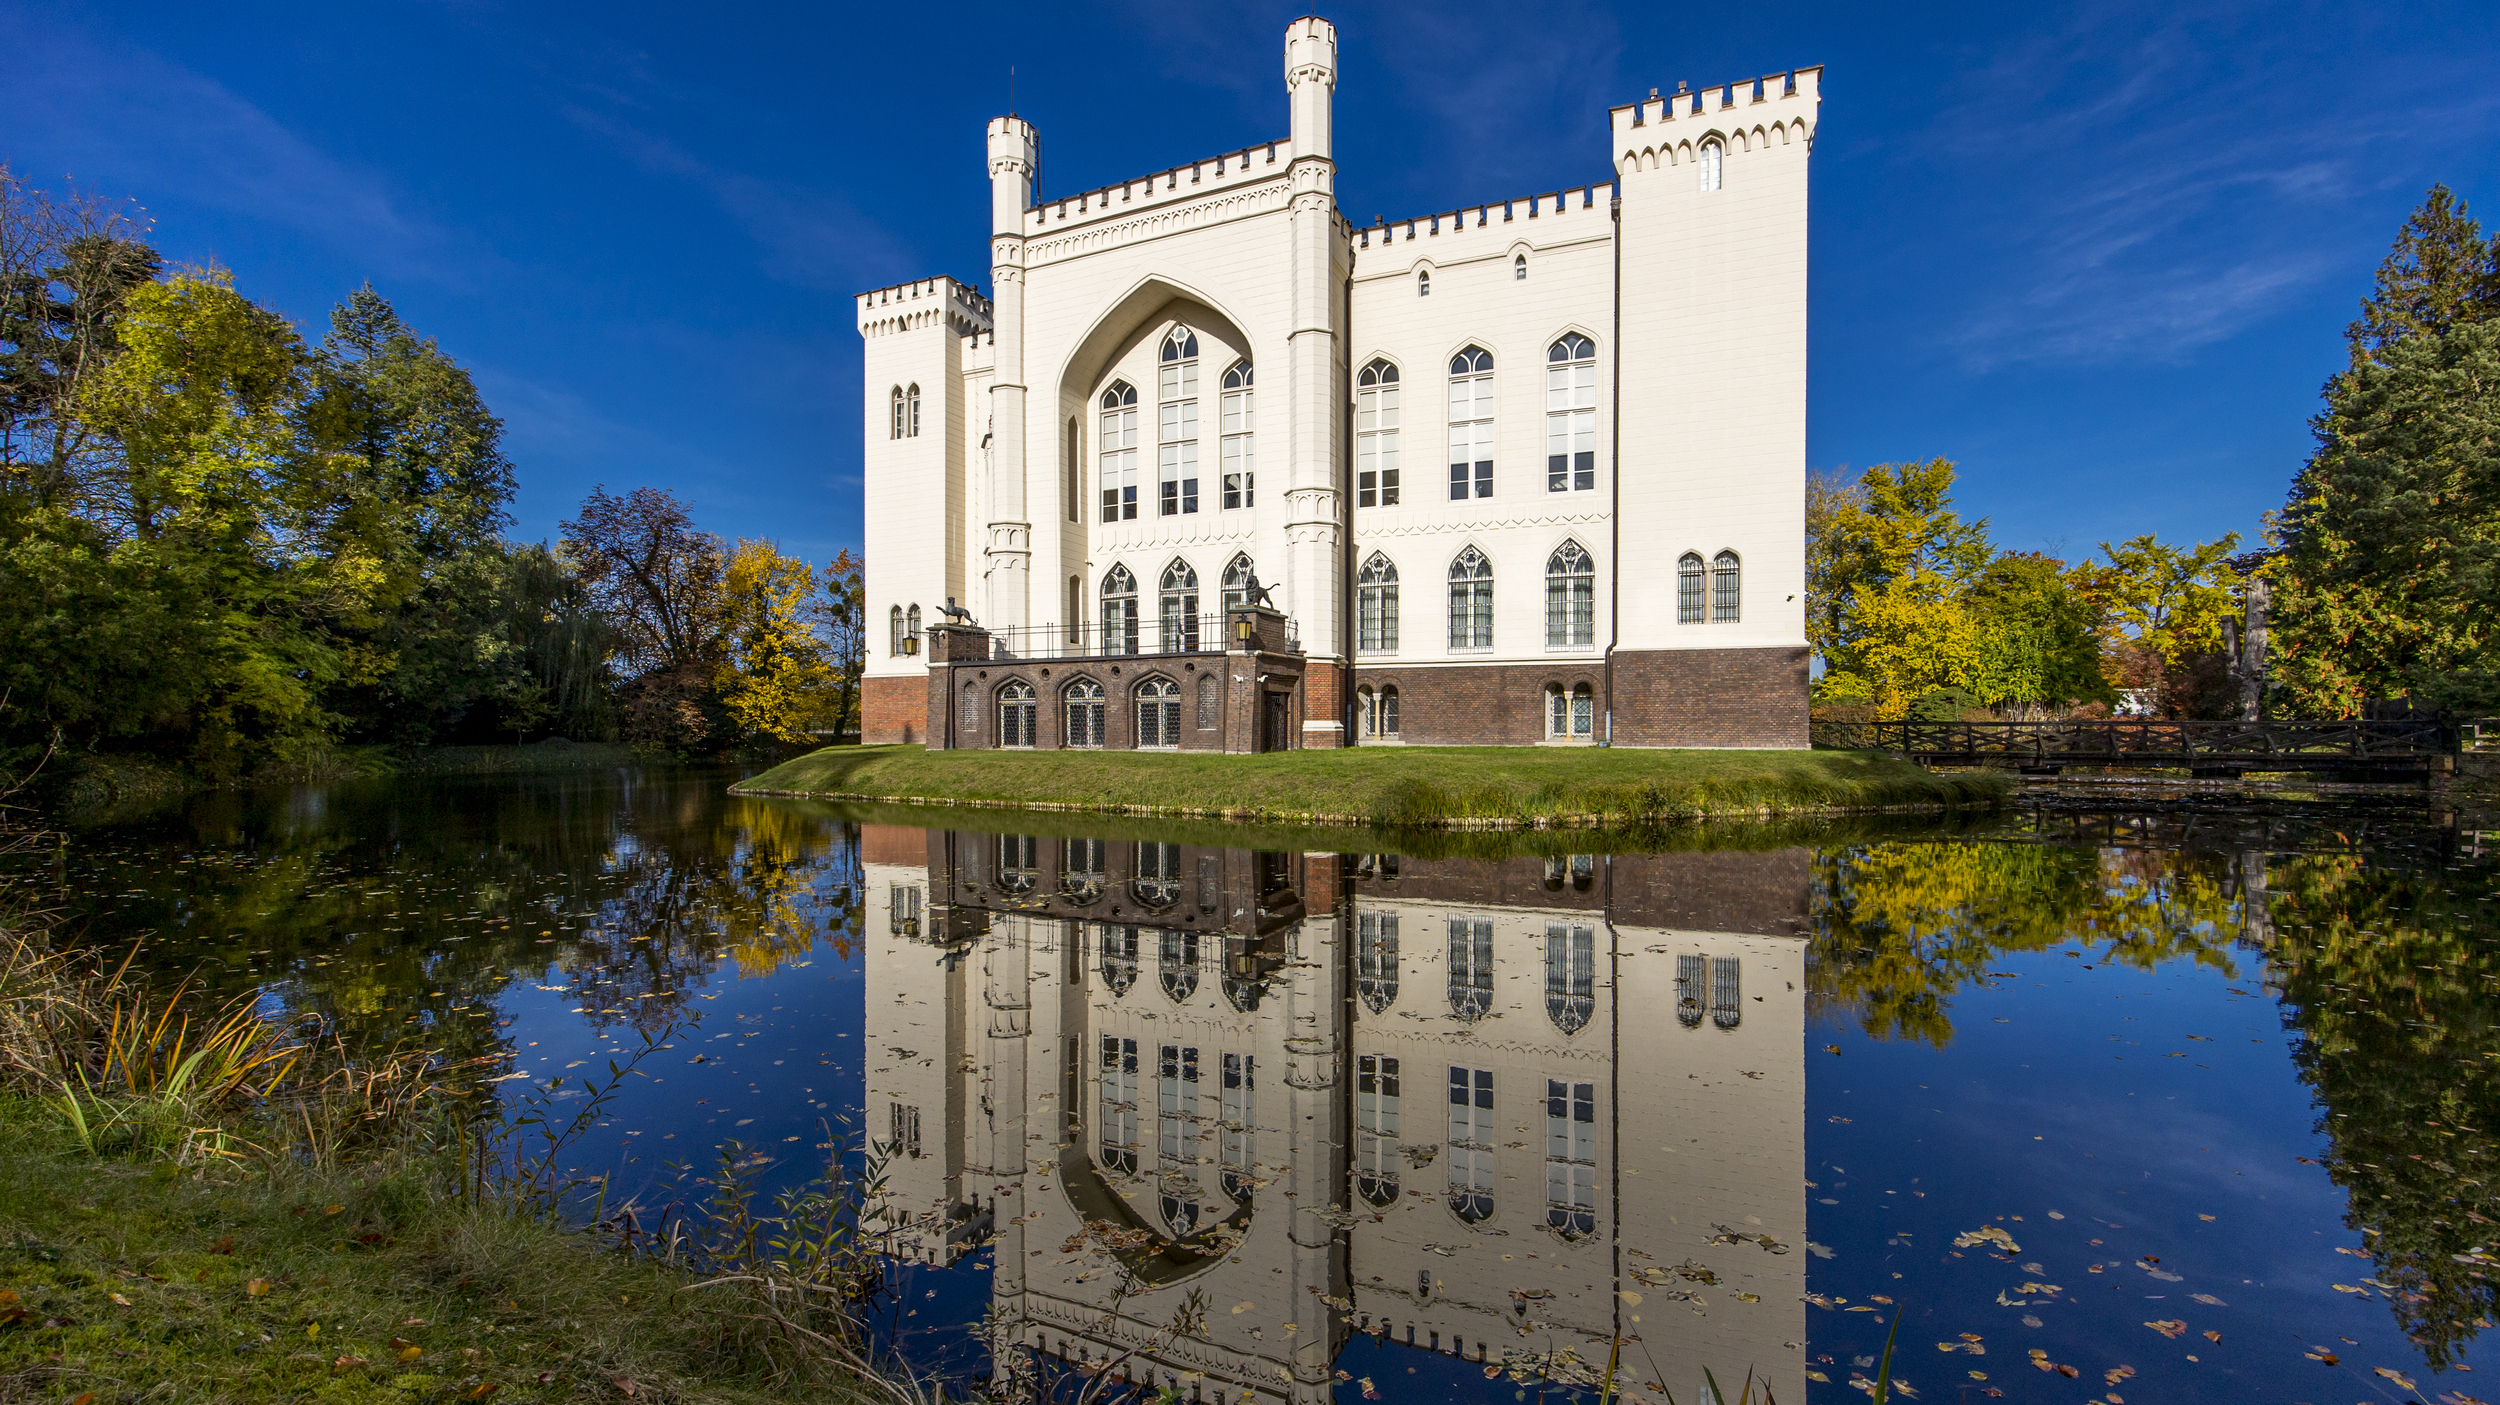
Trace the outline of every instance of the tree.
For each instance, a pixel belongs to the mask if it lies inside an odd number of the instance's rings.
[[[0,485],[28,491],[42,509],[87,513],[116,463],[109,440],[75,410],[80,394],[119,350],[118,328],[129,294],[159,276],[161,260],[120,204],[86,196],[53,197],[33,189],[0,164]]]
[[[2044,554],[2007,552],[1997,557],[1971,585],[1970,604],[1992,627],[1997,663],[1989,672],[2003,690],[2003,701],[2047,706],[2116,700],[2101,666],[2102,618],[2098,606],[2076,586],[2075,576],[2061,560]]]
[[[2500,709],[2500,500],[2500,317],[2499,252],[2445,189],[2436,189],[2403,229],[2359,318],[2348,332],[2352,364],[2324,388],[2325,408],[2312,423],[2318,447],[2295,480],[2279,525],[2284,553],[2275,564],[2275,680],[2298,709],[2347,717],[2372,698],[2407,696],[2459,709]]]
[[[723,647],[722,592],[726,554],[719,538],[695,528],[689,505],[664,490],[641,486],[620,499],[598,486],[584,502],[578,516],[562,524],[564,544],[592,597],[624,630],[628,662],[640,670],[705,666],[718,662]]]
[[[1872,572],[1864,555],[1864,535],[1854,529],[1869,503],[1866,487],[1841,471],[1811,473],[1808,478],[1805,511],[1806,544],[1805,617],[1808,642],[1827,667],[1842,642],[1852,590]]]
[[[718,686],[728,714],[744,729],[786,742],[804,741],[809,731],[830,726],[839,714],[839,683],[812,621],[816,580],[806,562],[783,555],[770,540],[741,540],[730,554],[724,573],[723,610],[727,648],[718,670]]]
[[[815,617],[837,684],[832,726],[838,731],[859,728],[861,684],[868,641],[864,581],[864,561],[844,548],[818,574],[822,597],[814,604]]]

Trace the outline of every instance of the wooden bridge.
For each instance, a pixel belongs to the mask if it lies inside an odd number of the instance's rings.
[[[1879,722],[1848,725],[1863,738],[1857,744],[1901,755],[1920,764],[2003,767],[2029,774],[2056,774],[2068,767],[2186,770],[2199,777],[2235,777],[2250,772],[2325,773],[2356,779],[2408,779],[2452,769],[2461,740],[2456,726],[2427,718],[2372,721],[2189,721],[2122,719],[2034,722]]]

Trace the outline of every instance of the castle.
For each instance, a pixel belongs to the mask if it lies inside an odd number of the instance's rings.
[[[863,688],[863,740],[947,747],[1092,747],[1238,751],[1382,744],[1545,744],[1781,748],[1808,744],[1803,544],[1807,170],[1822,75],[1816,67],[1619,105],[1608,124],[1614,178],[1360,227],[1334,200],[1335,27],[1306,17],[1285,36],[1290,135],[1142,177],[1038,199],[1038,133],[1012,114],[989,123],[992,294],[940,277],[863,293],[866,579],[871,641]]]

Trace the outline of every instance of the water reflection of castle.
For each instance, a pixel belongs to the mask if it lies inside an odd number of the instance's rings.
[[[940,1264],[994,1239],[993,1307],[1015,1341],[1070,1362],[1134,1353],[1128,1377],[1214,1402],[1328,1400],[1338,1349],[1357,1331],[1475,1362],[1566,1347],[1601,1369],[1616,1333],[1641,1337],[1645,1356],[1625,1348],[1623,1376],[1699,1396],[1705,1365],[1724,1381],[1751,1368],[1802,1398],[1806,1217],[1803,1180],[1805,851],[1427,861],[869,827],[863,834],[868,926],[867,1118],[897,1149],[888,1180],[901,1253]],[[1207,1312],[1203,1336],[1165,1330],[1194,1290]]]

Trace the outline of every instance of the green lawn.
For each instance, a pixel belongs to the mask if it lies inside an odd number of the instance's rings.
[[[1555,824],[1625,827],[1692,818],[1995,806],[2010,792],[2009,781],[1992,773],[1932,774],[1908,763],[1862,752],[1511,748],[1365,748],[1236,755],[1205,753],[938,751],[909,745],[827,748],[784,763],[736,787],[738,792],[931,804],[1058,809],[1288,823],[1406,827],[1495,828]]]

